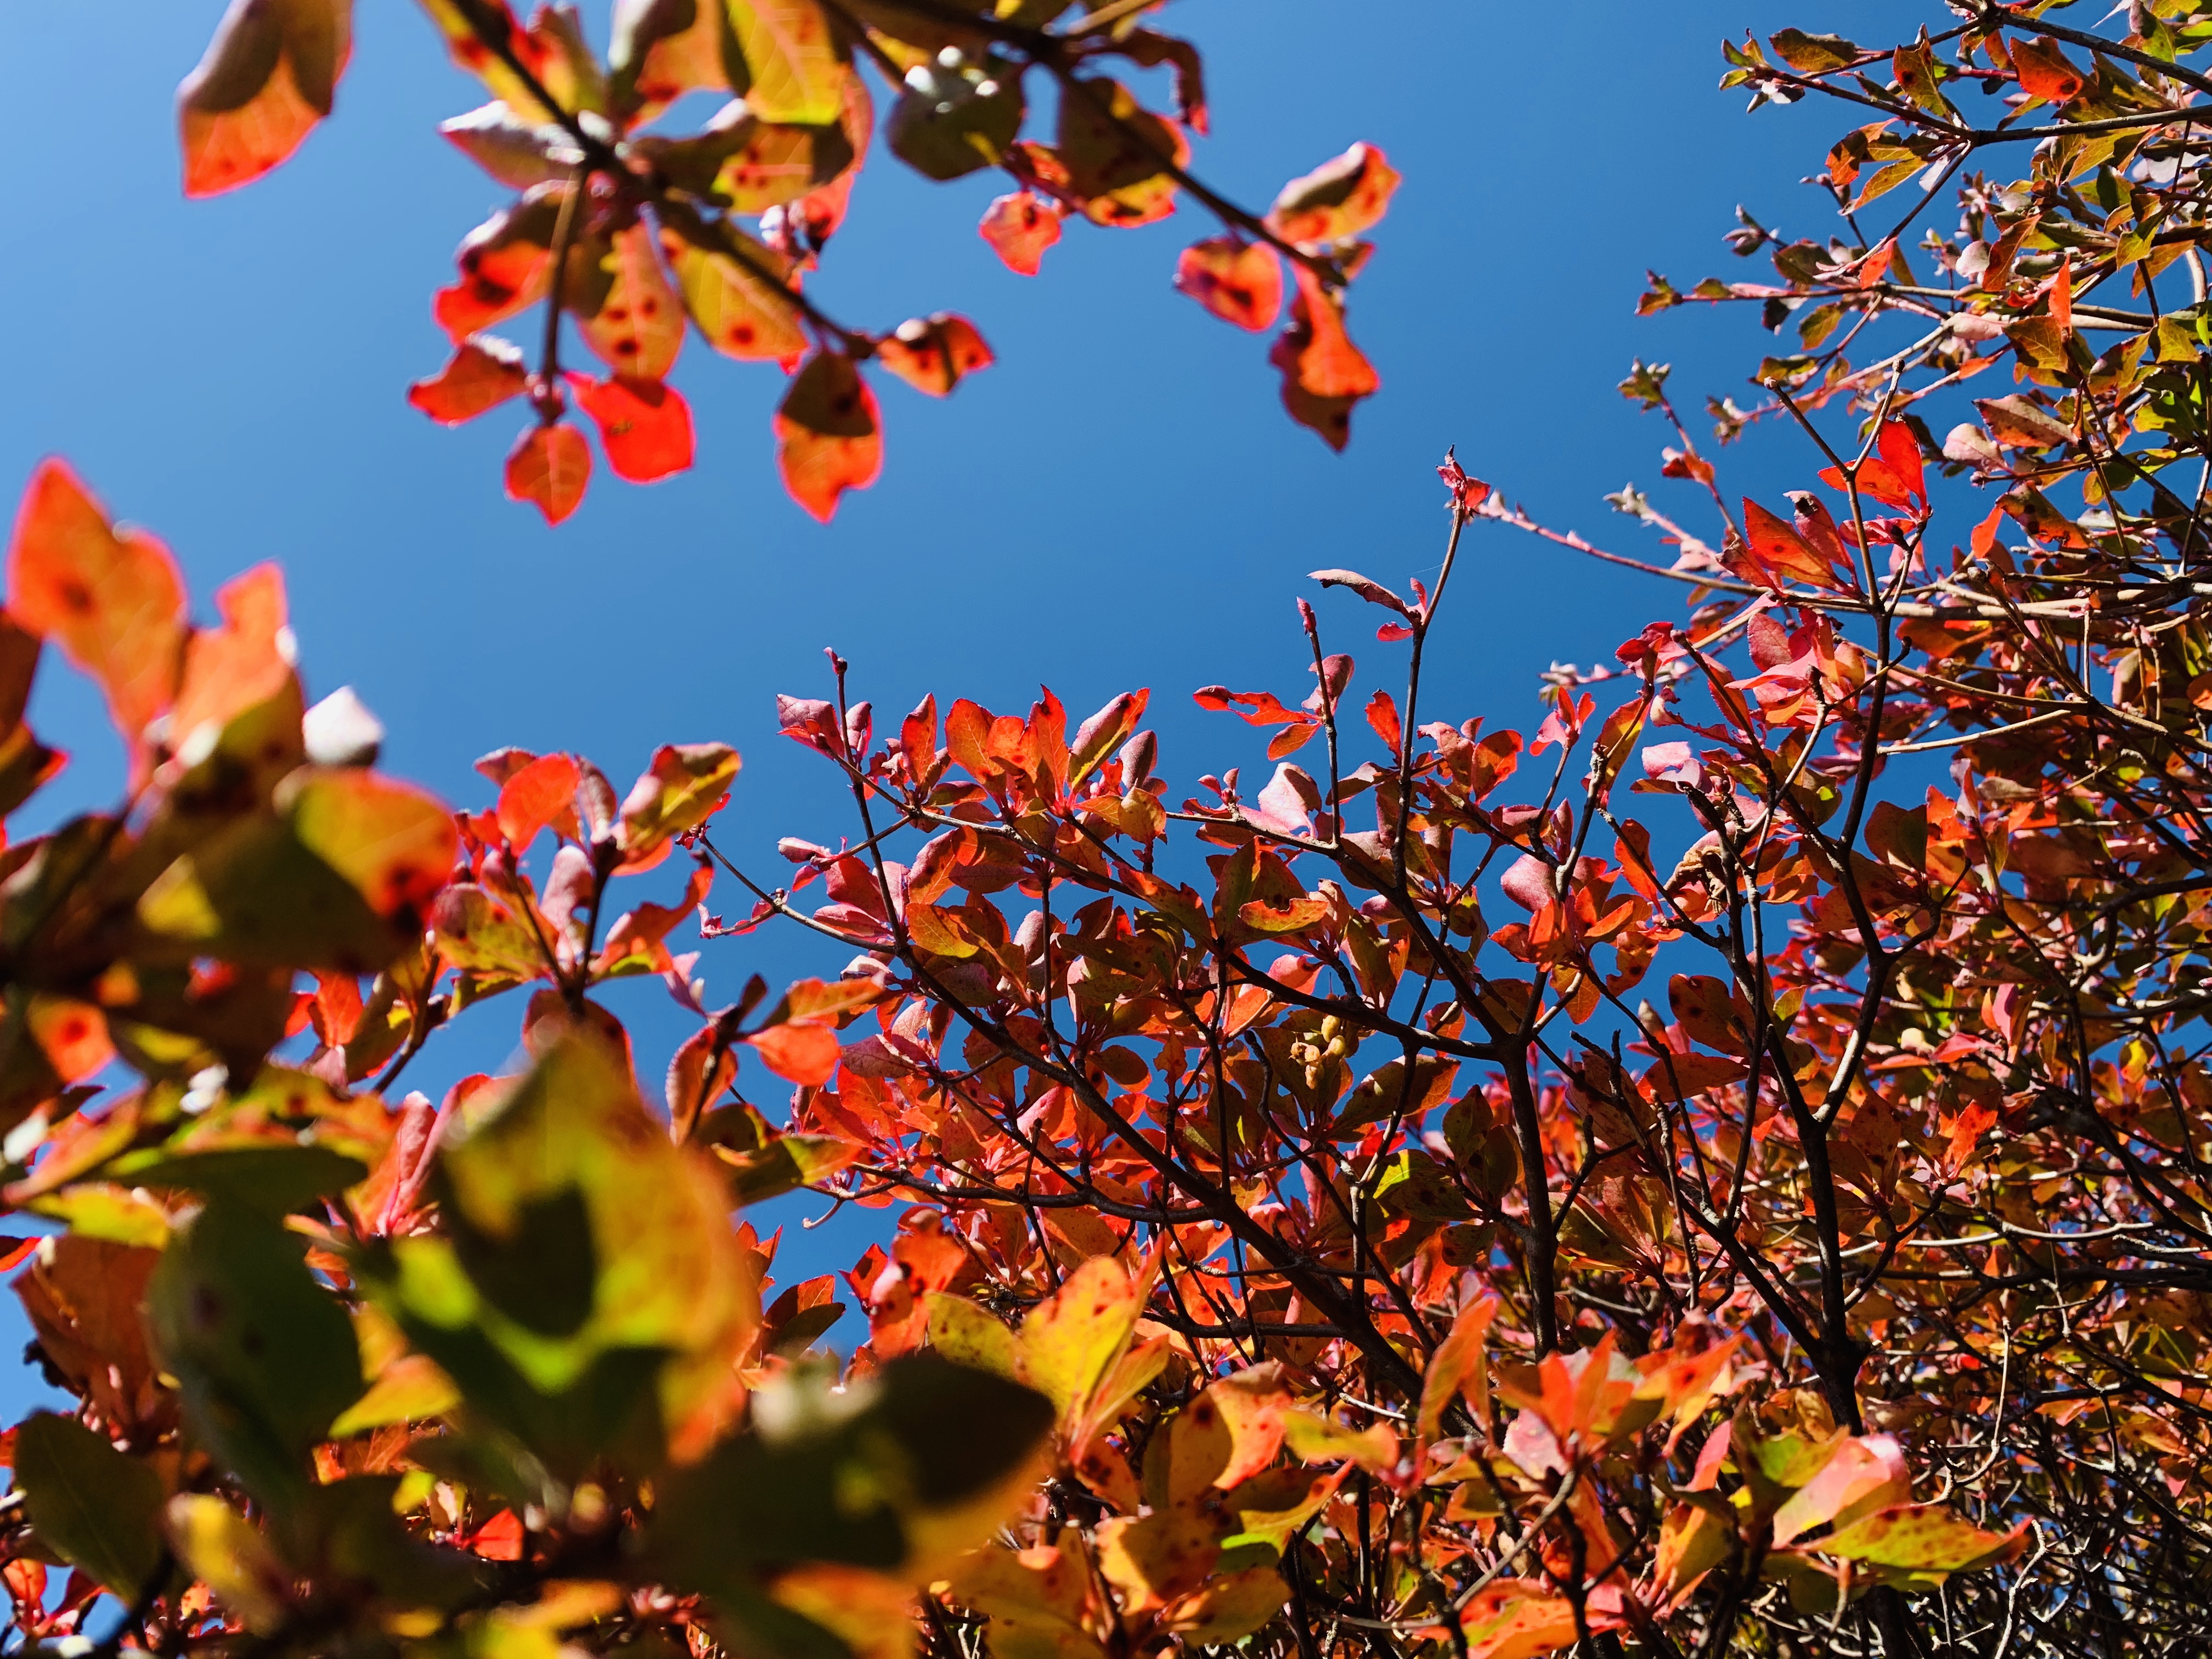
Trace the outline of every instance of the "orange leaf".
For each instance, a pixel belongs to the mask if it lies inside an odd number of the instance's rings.
[[[2014,40],[2008,43],[2009,54],[2021,88],[2033,97],[2057,105],[2067,104],[2080,94],[2087,83],[2083,73],[2069,61],[2056,41],[2045,36],[2033,42]]]
[[[40,995],[31,1000],[27,1019],[32,1035],[55,1072],[64,1083],[75,1083],[95,1074],[115,1055],[103,1012],[91,1004]]]
[[[460,424],[524,392],[528,382],[524,357],[520,347],[493,335],[477,334],[465,339],[439,374],[412,383],[407,394],[409,403],[435,421],[449,426]]]
[[[219,726],[276,694],[291,677],[293,647],[288,627],[285,591],[281,569],[271,562],[257,567],[225,586],[216,595],[223,625],[216,629],[195,630],[186,644],[182,683],[170,717],[171,745],[181,749],[197,729],[210,724]]]
[[[792,383],[774,421],[787,490],[810,514],[825,523],[830,520],[843,490],[871,485],[880,473],[882,453],[878,407],[874,396],[850,359],[838,353],[817,353],[807,361]]]
[[[841,1050],[835,1031],[825,1026],[808,1024],[788,1024],[772,1027],[745,1038],[773,1072],[800,1085],[817,1085],[826,1083],[836,1069]]]
[[[1062,211],[1055,204],[1031,191],[1024,191],[996,198],[988,208],[979,225],[979,233],[1011,270],[1026,276],[1038,274],[1044,252],[1060,239]]]
[[[688,469],[694,459],[694,434],[688,405],[682,397],[663,381],[617,374],[601,383],[577,374],[567,377],[580,406],[596,421],[609,462],[618,477],[635,483],[649,483]]]
[[[1780,579],[1792,579],[1820,586],[1832,586],[1828,563],[1814,552],[1789,520],[1784,520],[1747,497],[1742,501],[1745,541],[1770,586],[1781,586]]]
[[[1273,249],[1262,242],[1242,243],[1233,237],[1219,236],[1203,240],[1182,252],[1174,279],[1175,286],[1224,319],[1252,331],[1263,331],[1274,323],[1280,309],[1282,289],[1281,264]]]
[[[1346,334],[1340,303],[1307,268],[1292,267],[1297,291],[1292,301],[1291,320],[1270,352],[1270,360],[1282,374],[1284,404],[1295,420],[1316,431],[1333,448],[1342,449],[1349,439],[1351,410],[1358,400],[1379,388],[1379,375]]]
[[[902,324],[894,334],[878,342],[878,358],[884,367],[917,389],[931,396],[947,396],[963,377],[991,365],[994,359],[988,347],[970,322],[953,313],[939,313],[926,319],[915,319]]]
[[[575,761],[567,755],[556,753],[537,758],[516,771],[501,786],[495,813],[501,833],[517,852],[529,847],[544,828],[571,808],[580,774]]]
[[[118,726],[132,740],[171,702],[185,634],[185,594],[174,562],[161,544],[140,531],[117,534],[100,506],[65,464],[51,459],[40,466],[20,507],[9,556],[7,609],[27,630],[55,638],[70,659],[100,684]]]
[[[332,107],[335,88],[350,55],[351,0],[233,0],[201,62],[178,90],[185,196],[206,198],[246,184],[285,161]]]
[[[1358,142],[1340,155],[1284,186],[1268,216],[1268,223],[1287,240],[1302,245],[1327,244],[1355,236],[1381,220],[1401,179],[1379,148]]]
[[[507,459],[506,489],[510,499],[536,503],[550,524],[558,524],[570,515],[582,499],[591,469],[590,451],[581,434],[565,422],[531,428],[519,440]]]

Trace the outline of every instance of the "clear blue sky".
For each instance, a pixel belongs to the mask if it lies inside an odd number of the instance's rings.
[[[623,786],[660,741],[729,740],[747,762],[720,839],[770,869],[778,835],[833,840],[847,825],[820,764],[774,732],[773,694],[826,695],[823,646],[836,644],[879,711],[902,712],[928,690],[1018,709],[1048,681],[1078,719],[1122,688],[1149,685],[1171,781],[1259,757],[1239,726],[1190,705],[1197,684],[1306,690],[1291,600],[1310,569],[1347,564],[1395,584],[1437,563],[1443,521],[1431,468],[1445,447],[1540,514],[1635,552],[1638,532],[1599,499],[1632,477],[1656,494],[1662,428],[1613,393],[1632,356],[1674,361],[1685,403],[1735,389],[1766,342],[1748,313],[1632,315],[1647,264],[1686,282],[1743,267],[1719,243],[1738,201],[1793,234],[1828,235],[1833,216],[1800,181],[1845,123],[1832,108],[1742,112],[1742,95],[1715,92],[1723,35],[1790,24],[1901,38],[1926,9],[1896,3],[1473,5],[1463,0],[1178,0],[1164,21],[1206,48],[1216,137],[1198,143],[1197,170],[1251,204],[1357,138],[1380,143],[1407,179],[1353,296],[1352,329],[1384,380],[1339,457],[1281,414],[1263,340],[1214,320],[1168,285],[1177,247],[1214,228],[1193,210],[1138,233],[1073,229],[1034,281],[1008,274],[974,232],[992,177],[934,186],[884,158],[866,173],[814,290],[842,317],[875,328],[941,308],[970,316],[1000,360],[944,404],[884,383],[884,476],[822,528],[782,495],[768,428],[782,377],[689,345],[677,375],[699,422],[696,470],[649,489],[599,477],[578,516],[555,532],[500,494],[500,461],[522,417],[503,410],[456,434],[431,425],[402,401],[406,383],[443,361],[428,306],[459,240],[501,196],[433,129],[481,100],[411,5],[365,3],[337,117],[270,179],[212,203],[180,199],[171,99],[221,14],[221,0],[166,0],[94,15],[82,7],[12,7],[0,89],[18,134],[15,250],[7,271],[14,394],[0,403],[0,491],[10,503],[40,456],[66,454],[119,515],[153,528],[178,552],[204,613],[216,583],[264,558],[284,564],[312,696],[350,683],[389,726],[386,764],[471,806],[487,803],[472,758],[504,744],[588,754]],[[1492,529],[1480,533],[1431,675],[1433,713],[1532,727],[1535,674],[1553,659],[1599,660],[1649,618],[1679,615],[1678,594]],[[33,711],[42,735],[77,757],[50,796],[72,811],[107,800],[119,778],[112,738],[95,700],[53,663]],[[726,996],[748,975],[834,971],[843,954],[775,933],[710,946],[704,970]],[[491,1007],[433,1047],[412,1081],[430,1090],[503,1059],[514,1020]],[[619,997],[651,1079],[684,1029],[656,988]],[[807,1273],[849,1266],[860,1236],[845,1224],[786,1247]],[[0,1407],[36,1392],[9,1364],[22,1328],[13,1297],[0,1299]],[[1765,488],[1802,479],[1795,448],[1771,442],[1741,477]],[[1382,651],[1350,603],[1322,607],[1336,641],[1365,660]]]

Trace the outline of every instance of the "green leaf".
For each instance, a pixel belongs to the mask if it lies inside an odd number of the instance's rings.
[[[1019,135],[1026,111],[1018,69],[988,64],[957,70],[926,66],[922,72],[930,77],[926,85],[908,84],[895,104],[886,122],[886,138],[893,152],[926,177],[944,182],[995,165]]]
[[[337,1194],[366,1179],[369,1170],[361,1161],[322,1146],[298,1145],[229,1148],[120,1159],[110,1172],[139,1188],[183,1188],[274,1218],[310,1208],[318,1200]]]
[[[394,959],[420,933],[423,911],[450,872],[459,842],[449,812],[432,797],[361,769],[302,767],[289,775],[273,793],[274,814],[237,820],[178,858],[151,883],[137,902],[138,921],[154,935],[196,955],[213,954],[245,965],[373,970]]]
[[[15,1473],[25,1494],[28,1516],[40,1540],[126,1602],[134,1599],[161,1567],[165,1552],[160,1522],[165,1492],[155,1469],[117,1450],[108,1440],[72,1419],[40,1411],[15,1430]]]
[[[804,1562],[921,1573],[986,1537],[1002,1518],[998,1500],[1014,1501],[1026,1485],[1054,1414],[1046,1398],[1012,1381],[926,1353],[899,1358],[838,1391],[820,1367],[806,1367],[764,1388],[753,1401],[754,1431],[727,1440],[704,1461],[667,1476],[656,1503],[649,1551],[668,1580],[723,1598],[758,1575]]]
[[[363,1391],[359,1356],[350,1321],[334,1296],[318,1282],[305,1263],[305,1242],[269,1216],[217,1199],[176,1236],[149,1283],[149,1328],[166,1368],[179,1379],[188,1425],[198,1443],[266,1504],[295,1502],[313,1482],[306,1454],[325,1437],[328,1425]]]
[[[671,1435],[726,1395],[729,1370],[752,1340],[759,1317],[756,1279],[729,1224],[727,1193],[706,1156],[675,1146],[644,1107],[622,1057],[597,1037],[576,1031],[548,1048],[529,1072],[485,1098],[441,1153],[434,1181],[447,1233],[404,1237],[363,1255],[356,1265],[366,1291],[453,1379],[466,1401],[568,1474],[617,1439],[641,1457],[654,1411]]]

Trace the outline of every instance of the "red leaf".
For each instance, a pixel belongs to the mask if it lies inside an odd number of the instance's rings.
[[[926,319],[914,319],[902,324],[894,334],[878,341],[878,357],[885,368],[922,392],[939,397],[947,396],[963,378],[993,364],[993,354],[971,322],[953,313],[939,313]]]
[[[1026,276],[1038,274],[1044,252],[1060,239],[1062,211],[1056,204],[1030,191],[1000,196],[989,204],[979,225],[979,233],[1011,270]]]
[[[556,753],[533,760],[510,775],[501,787],[495,811],[500,831],[517,851],[526,848],[546,825],[555,822],[571,807],[580,774],[576,763],[568,755]]]
[[[506,489],[510,499],[535,502],[550,524],[558,524],[570,515],[582,499],[591,471],[590,450],[581,434],[564,421],[527,429],[511,451],[506,465]]]
[[[837,353],[817,353],[807,361],[793,382],[774,420],[785,485],[795,501],[819,521],[829,522],[844,490],[871,485],[880,473],[882,453],[878,405],[872,392],[850,359]]]
[[[489,334],[477,334],[465,340],[437,375],[412,383],[407,394],[409,403],[435,421],[449,426],[460,424],[524,392],[528,379],[522,351],[514,343]]]
[[[1909,425],[1900,421],[1885,422],[1877,437],[1875,452],[1856,465],[1856,482],[1862,493],[1887,505],[1921,513],[1928,508],[1923,466],[1918,441]],[[1821,481],[1839,490],[1846,488],[1843,470],[1832,467],[1821,471]]]
[[[1224,319],[1252,331],[1263,331],[1275,322],[1281,305],[1282,279],[1280,261],[1273,249],[1262,242],[1244,243],[1228,236],[1217,236],[1197,242],[1182,252],[1174,279],[1175,286]]]
[[[1402,741],[1401,724],[1395,700],[1387,690],[1377,690],[1369,702],[1365,709],[1366,720],[1389,750],[1394,757],[1401,754]]]
[[[805,1086],[825,1084],[835,1072],[840,1057],[840,1047],[834,1030],[825,1026],[808,1024],[787,1024],[769,1028],[744,1039],[757,1050],[771,1070],[788,1080]]]
[[[617,476],[634,483],[651,483],[690,467],[695,453],[692,424],[687,402],[665,382],[617,374],[601,383],[574,374],[566,378],[580,404],[596,422],[608,460]]]

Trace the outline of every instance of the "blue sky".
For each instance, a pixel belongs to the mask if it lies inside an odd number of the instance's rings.
[[[1034,281],[1008,273],[974,232],[992,177],[934,185],[878,157],[813,289],[837,315],[872,328],[945,308],[972,318],[1000,360],[943,404],[884,382],[884,476],[819,527],[783,496],[768,427],[782,377],[689,345],[676,376],[698,419],[699,465],[649,489],[599,476],[582,510],[557,531],[501,495],[500,462],[522,418],[512,409],[449,433],[409,409],[403,391],[445,355],[428,307],[458,241],[501,197],[434,128],[481,100],[411,6],[365,4],[337,117],[269,179],[212,203],[180,199],[171,95],[212,33],[221,0],[166,0],[93,16],[81,8],[15,7],[0,83],[19,143],[10,397],[0,402],[0,490],[12,498],[41,455],[67,455],[118,514],[155,529],[178,553],[204,612],[216,583],[265,558],[284,565],[312,696],[349,683],[388,725],[387,765],[471,806],[489,801],[472,759],[505,744],[590,755],[623,787],[661,741],[732,741],[747,764],[719,839],[770,871],[777,836],[832,839],[847,827],[825,769],[774,732],[774,693],[826,696],[823,647],[835,644],[880,712],[903,712],[928,691],[1018,709],[1048,682],[1077,719],[1125,687],[1152,686],[1164,774],[1177,784],[1260,756],[1240,726],[1190,704],[1196,685],[1307,689],[1291,600],[1310,569],[1346,564],[1396,585],[1437,563],[1444,521],[1431,468],[1445,447],[1539,514],[1631,552],[1651,551],[1599,498],[1632,477],[1697,523],[1696,502],[1657,477],[1664,428],[1613,392],[1632,356],[1674,361],[1683,403],[1735,389],[1767,343],[1749,313],[1632,314],[1646,265],[1686,282],[1738,264],[1719,242],[1737,202],[1792,234],[1828,235],[1833,214],[1800,183],[1845,122],[1832,107],[1742,112],[1741,95],[1715,92],[1723,35],[1789,23],[1901,39],[1923,8],[1705,3],[1480,6],[1448,1],[1178,0],[1164,22],[1206,49],[1215,137],[1198,143],[1195,169],[1251,205],[1357,138],[1381,144],[1406,179],[1353,295],[1352,329],[1383,378],[1340,457],[1282,415],[1263,340],[1214,320],[1168,284],[1178,247],[1215,228],[1193,210],[1137,233],[1072,229]],[[1601,661],[1648,619],[1679,615],[1678,593],[1489,527],[1476,533],[1430,670],[1431,712],[1533,728],[1536,673],[1552,660]],[[97,701],[53,663],[33,711],[42,734],[77,757],[35,815],[104,803],[120,773]],[[716,988],[836,969],[844,954],[792,933],[711,945],[702,969]],[[412,1081],[432,1090],[506,1055],[514,1019],[489,1008],[433,1047]],[[652,1078],[684,1029],[656,987],[618,997]],[[786,1247],[807,1273],[849,1266],[861,1233],[843,1222]],[[1802,482],[1796,446],[1769,441],[1735,475],[1745,488]],[[1322,607],[1340,647],[1380,657],[1359,606]],[[0,1297],[0,1350],[15,1352],[21,1320]],[[0,1361],[0,1406],[35,1391]]]

